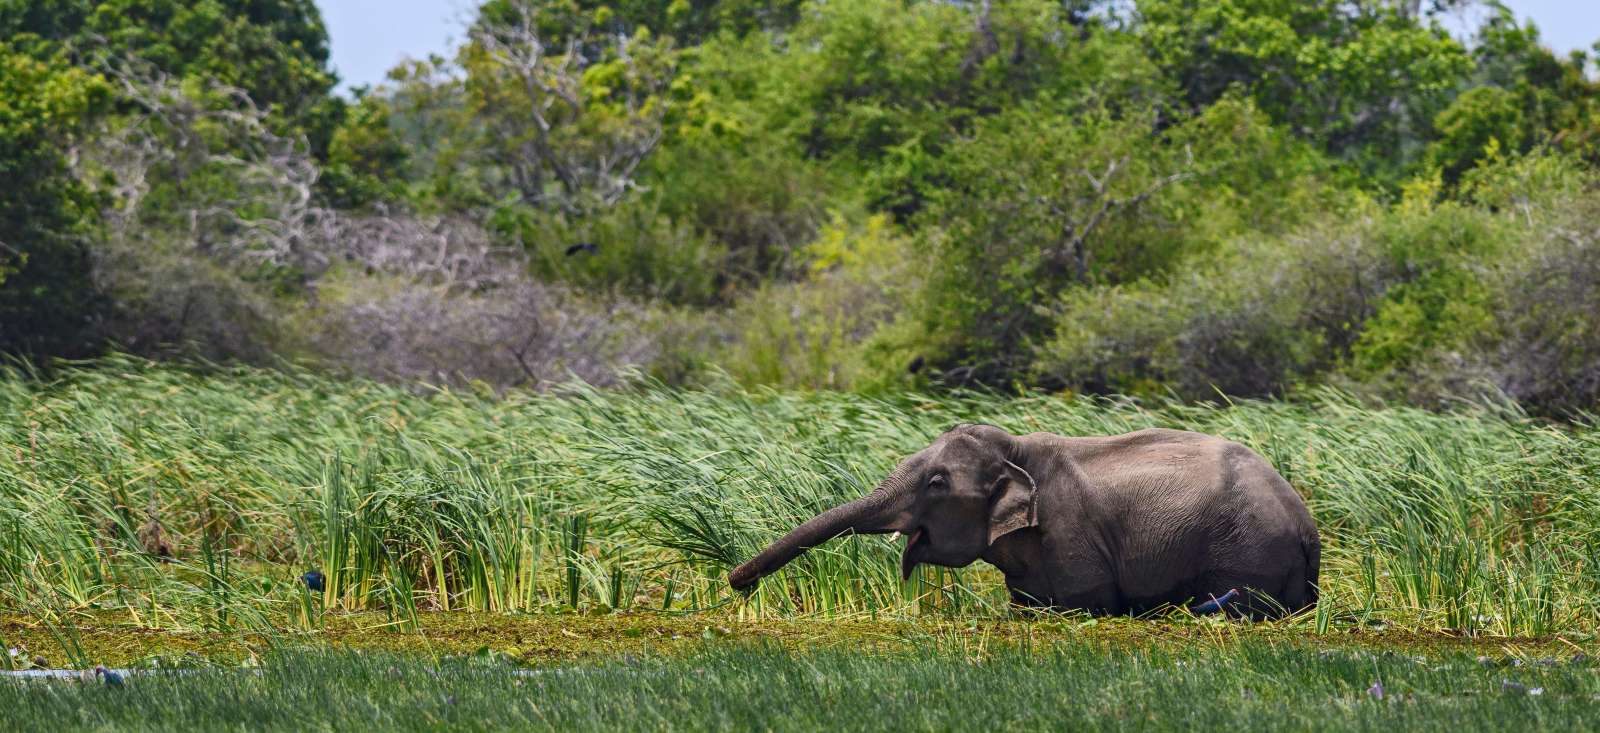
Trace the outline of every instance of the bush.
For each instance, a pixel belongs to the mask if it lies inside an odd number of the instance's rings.
[[[1243,230],[1269,234],[1289,228],[1310,204],[1341,205],[1321,184],[1323,160],[1273,127],[1249,103],[1229,101],[1179,125],[1162,128],[1160,109],[1126,111],[1023,106],[980,123],[974,136],[953,153],[950,168],[955,184],[930,207],[924,232],[936,259],[922,311],[928,359],[958,378],[998,384],[1025,376],[1029,369],[1028,340],[1049,330],[1050,315],[1037,307],[1083,288],[1162,279]]]
[[[885,215],[875,215],[858,224],[838,215],[802,253],[809,261],[809,278],[795,283],[771,283],[758,288],[728,310],[725,328],[730,337],[716,356],[726,372],[744,384],[767,384],[814,389],[837,389],[861,386],[878,380],[885,370],[869,357],[874,335],[897,319],[907,296],[917,287],[921,272],[906,238]],[[891,373],[904,369],[904,363],[886,368]]]
[[[518,206],[498,211],[490,224],[526,249],[534,274],[590,291],[621,291],[640,298],[654,298],[680,304],[711,304],[719,298],[724,284],[722,262],[726,253],[720,243],[701,234],[686,223],[663,215],[654,199],[636,199],[610,210],[580,218]]]
[[[469,222],[456,219],[428,220],[394,214],[347,222],[343,231],[344,261],[318,280],[316,303],[299,317],[300,346],[329,368],[378,378],[439,384],[482,382],[498,387],[517,386],[540,388],[577,378],[596,385],[617,384],[631,368],[648,366],[660,349],[649,331],[649,312],[624,300],[588,296],[558,284],[540,283],[529,276],[524,253],[494,246],[487,234]]]
[[[659,211],[715,249],[717,260],[699,265],[704,272],[716,271],[728,285],[747,286],[766,280],[789,278],[805,263],[796,253],[817,236],[819,228],[828,223],[828,208],[849,206],[849,196],[837,193],[838,185],[815,164],[790,151],[782,141],[766,139],[749,140],[729,137],[703,137],[674,150],[662,150],[652,163],[650,202]]]
[[[1600,393],[1600,335],[1592,315],[1600,309],[1600,193],[1585,190],[1585,177],[1570,158],[1536,155],[1488,163],[1464,176],[1462,190],[1476,201],[1437,201],[1438,181],[1415,184],[1406,200],[1390,208],[1370,203],[1278,238],[1239,238],[1215,254],[1198,256],[1167,277],[1066,292],[1050,309],[1054,333],[1033,347],[1033,378],[1045,384],[1089,390],[1145,393],[1169,391],[1189,400],[1218,395],[1284,395],[1303,385],[1332,380],[1354,390],[1438,407],[1460,398],[1514,399],[1531,410],[1558,415],[1593,408]]]
[[[1521,151],[1524,136],[1523,129],[1525,125],[1519,101],[1511,92],[1493,87],[1482,87],[1466,91],[1433,120],[1437,139],[1430,144],[1426,157],[1429,164],[1440,169],[1446,182],[1454,184],[1467,171],[1501,151]]]
[[[1348,227],[1330,223],[1309,228],[1282,240],[1245,240],[1164,280],[1074,291],[1061,298],[1053,309],[1054,333],[1033,349],[1035,377],[1049,384],[1090,390],[1144,393],[1171,391],[1186,399],[1207,399],[1221,393],[1233,395],[1278,395],[1338,363],[1394,272],[1381,258],[1373,240],[1371,218]]]
[[[1589,194],[1573,206],[1557,223],[1539,234],[1527,251],[1510,260],[1488,289],[1497,295],[1492,307],[1499,337],[1480,358],[1501,392],[1544,413],[1569,415],[1600,408],[1600,292],[1600,194]]]

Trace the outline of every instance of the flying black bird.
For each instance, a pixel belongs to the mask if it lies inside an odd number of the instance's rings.
[[[592,254],[597,253],[598,247],[594,242],[581,242],[569,246],[565,250],[565,255],[570,257],[580,252],[585,252]]]
[[[311,570],[302,575],[301,579],[310,590],[316,592],[323,592],[325,588],[325,577],[319,570]]]
[[[1202,615],[1214,613],[1222,609],[1238,595],[1237,589],[1230,589],[1220,597],[1214,596],[1209,600],[1191,607],[1190,612],[1196,615]]]

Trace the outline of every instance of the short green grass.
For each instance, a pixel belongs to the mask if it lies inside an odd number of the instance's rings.
[[[1222,650],[1113,649],[1077,644],[1009,648],[979,656],[937,645],[884,656],[840,651],[796,653],[768,645],[718,645],[681,658],[629,658],[522,671],[486,654],[434,661],[377,654],[282,654],[269,657],[261,668],[134,676],[118,689],[98,683],[0,681],[0,729],[46,726],[53,730],[440,730],[1106,730],[1585,730],[1600,726],[1600,670],[1590,661],[1552,658],[1515,665],[1459,654],[1420,656],[1246,643]]]

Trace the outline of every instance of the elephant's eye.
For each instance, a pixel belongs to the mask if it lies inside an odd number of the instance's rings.
[[[941,474],[934,474],[928,479],[927,486],[930,488],[940,487],[944,486],[946,481],[944,476]]]

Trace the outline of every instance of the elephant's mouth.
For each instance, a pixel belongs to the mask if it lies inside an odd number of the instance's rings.
[[[914,568],[920,562],[921,548],[928,543],[928,533],[925,527],[918,527],[909,537],[902,555],[901,564],[902,580],[909,580],[910,575]]]

